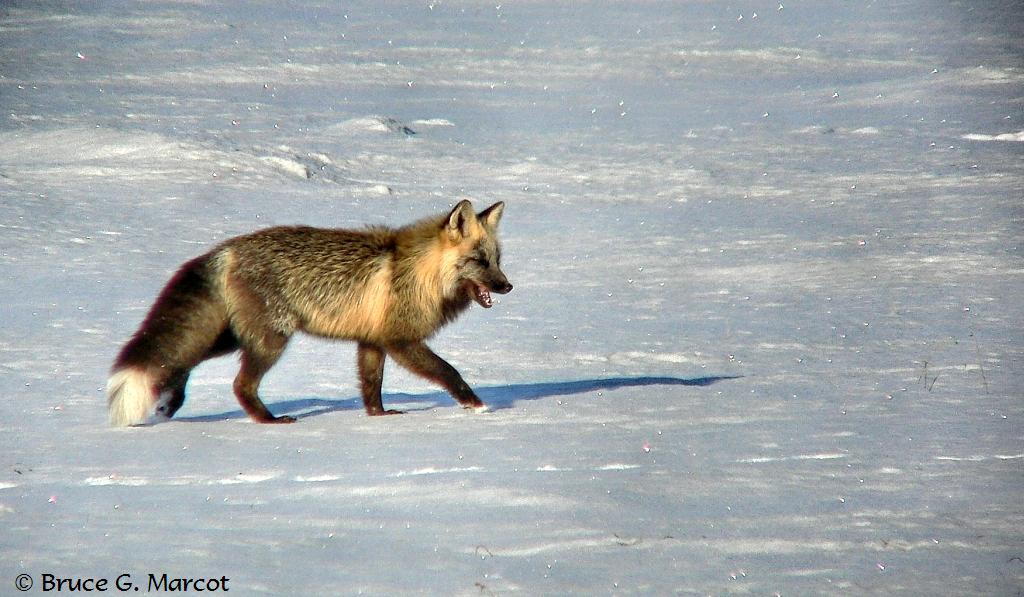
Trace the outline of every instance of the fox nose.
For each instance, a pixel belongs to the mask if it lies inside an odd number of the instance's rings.
[[[505,282],[497,284],[493,291],[502,294],[506,294],[510,292],[513,288],[512,284],[506,281]]]

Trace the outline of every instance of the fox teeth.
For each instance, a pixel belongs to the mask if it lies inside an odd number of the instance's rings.
[[[493,302],[489,291],[485,287],[481,286],[476,286],[476,297],[479,303],[486,308],[490,308],[493,304]]]

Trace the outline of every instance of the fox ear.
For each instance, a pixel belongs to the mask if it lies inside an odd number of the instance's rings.
[[[456,206],[449,215],[445,227],[446,231],[450,240],[454,242],[459,242],[465,237],[469,235],[473,224],[477,222],[477,217],[474,211],[471,203],[467,200],[462,200]]]
[[[478,214],[477,217],[483,224],[488,229],[493,231],[497,228],[502,216],[504,208],[504,203],[499,201]]]

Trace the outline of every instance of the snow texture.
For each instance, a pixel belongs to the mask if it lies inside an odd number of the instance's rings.
[[[0,5],[0,278],[4,304],[0,350],[0,592],[10,594],[17,575],[67,577],[222,577],[241,595],[379,594],[498,595],[502,594],[1015,595],[1024,590],[1024,202],[1024,19],[1019,2],[763,2],[469,2],[465,1],[245,2],[6,2]],[[505,202],[504,267],[516,289],[487,311],[474,308],[432,341],[492,406],[487,414],[464,413],[441,390],[389,364],[384,403],[409,415],[370,419],[361,411],[352,345],[298,337],[261,387],[271,411],[300,418],[294,426],[254,426],[230,395],[237,360],[222,358],[196,370],[184,410],[171,422],[127,430],[108,427],[104,391],[111,361],[176,266],[225,238],[273,224],[398,224],[447,209],[461,198]]]

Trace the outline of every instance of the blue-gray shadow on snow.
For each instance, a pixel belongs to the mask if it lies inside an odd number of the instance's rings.
[[[608,378],[558,382],[549,382],[483,387],[476,390],[481,399],[493,410],[511,408],[516,402],[623,388],[650,386],[681,386],[702,387],[709,386],[720,381],[735,379],[743,376],[710,376],[691,378],[659,377],[642,376],[638,377]],[[340,411],[363,410],[362,398],[336,399],[310,397],[267,403],[268,409],[276,415],[288,414],[300,419],[313,417]],[[393,404],[412,405],[403,407],[404,411],[417,411],[456,406],[451,397],[444,391],[435,391],[423,394],[392,393],[383,395],[383,402],[386,408]],[[188,422],[208,422],[248,418],[244,411],[240,409],[217,414],[186,416],[177,416],[174,420]]]

